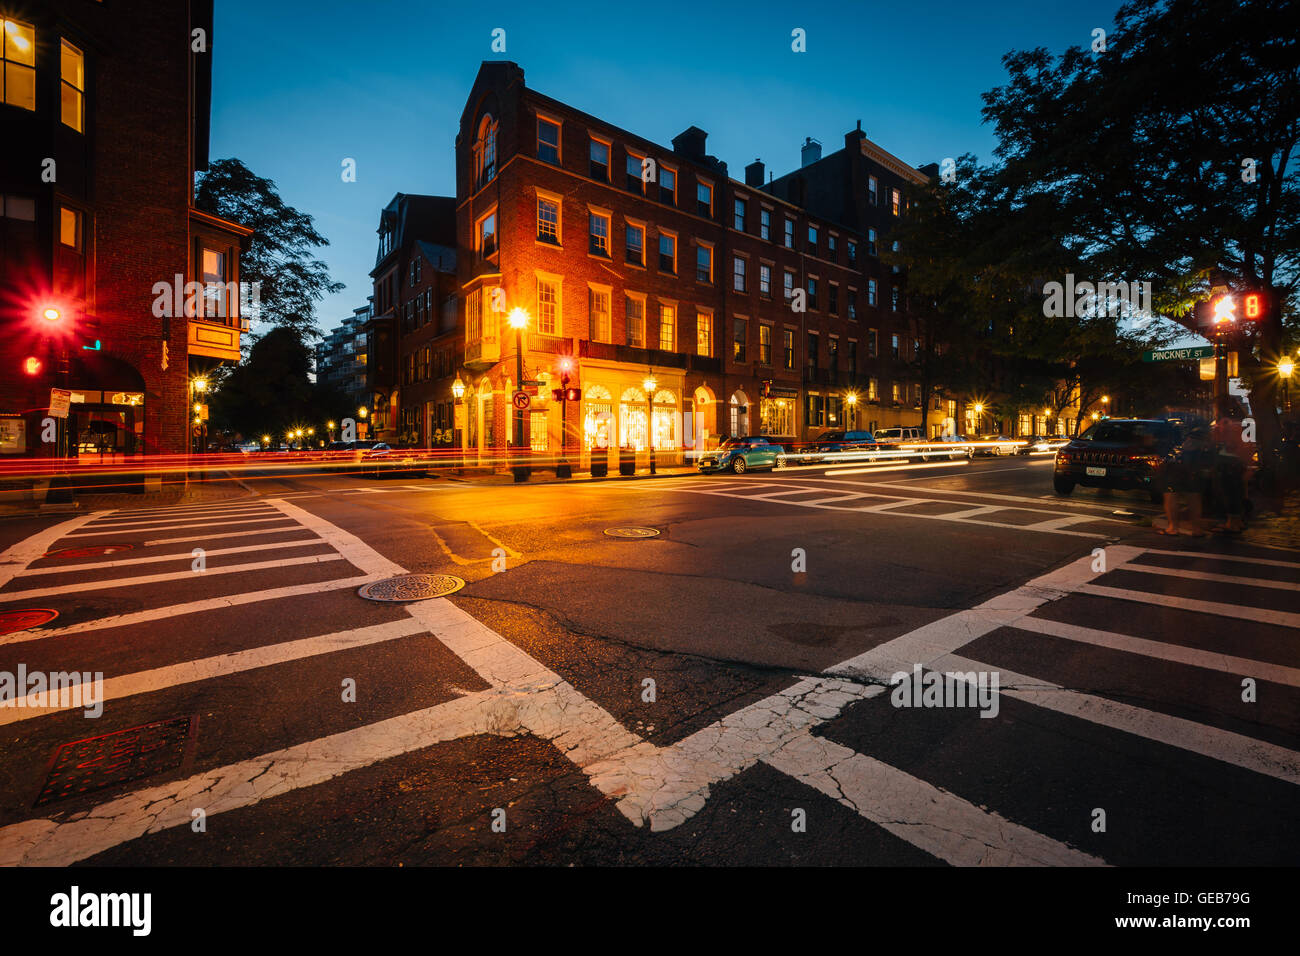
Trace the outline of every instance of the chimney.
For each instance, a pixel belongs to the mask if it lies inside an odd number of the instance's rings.
[[[764,179],[765,167],[761,159],[757,159],[753,162],[744,168],[746,186],[761,188],[764,184]]]
[[[691,126],[672,140],[674,152],[691,159],[700,160],[705,159],[705,145],[707,133],[695,126]]]
[[[820,160],[821,158],[821,146],[820,142],[815,140],[810,137],[806,137],[805,143],[802,147],[801,152],[801,168],[806,167]]]
[[[867,138],[861,127],[861,120],[858,120],[856,129],[845,134],[844,140],[846,148],[852,150],[860,151],[861,147],[861,142]]]

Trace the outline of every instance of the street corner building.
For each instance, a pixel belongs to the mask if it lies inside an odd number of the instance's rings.
[[[0,0],[0,261],[0,456],[65,456],[128,464],[144,455],[184,454],[191,445],[193,381],[219,363],[239,361],[241,335],[239,253],[251,230],[193,207],[194,174],[207,167],[212,73],[213,0],[101,3],[84,0]]]
[[[490,464],[523,454],[603,469],[634,453],[640,467],[654,450],[661,464],[679,464],[727,436],[758,434],[797,444],[829,428],[877,428],[918,422],[921,389],[908,367],[919,341],[899,270],[881,263],[877,253],[905,208],[905,189],[929,178],[869,141],[858,123],[838,150],[822,158],[820,145],[806,138],[796,171],[767,178],[762,161],[747,165],[743,181],[730,178],[726,164],[706,152],[707,132],[691,125],[666,147],[528,88],[517,63],[483,62],[468,97],[456,140],[455,235],[442,234],[445,199],[398,195],[382,215],[370,355],[378,424],[397,437],[450,440],[469,463]],[[924,413],[931,434],[957,413],[937,405]],[[517,392],[528,396],[520,436],[512,426]],[[417,333],[423,337],[410,349],[399,343]],[[454,285],[441,271],[454,261]],[[414,391],[431,382],[437,394]],[[457,301],[436,300],[452,289]]]

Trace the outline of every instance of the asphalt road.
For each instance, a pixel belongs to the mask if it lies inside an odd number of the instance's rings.
[[[0,612],[50,608],[57,618],[0,636],[0,681],[5,673],[103,672],[103,716],[33,698],[0,710],[0,864],[876,864],[1293,864],[1300,846],[1300,552],[1247,546],[1228,538],[1162,538],[1140,522],[1156,510],[1142,495],[1079,490],[1067,500],[1050,493],[1050,456],[862,471],[849,463],[754,474],[515,485],[424,479],[248,476],[249,496],[218,504],[10,521],[1,528]],[[383,604],[358,597],[359,586],[408,572],[463,579],[452,596]]]

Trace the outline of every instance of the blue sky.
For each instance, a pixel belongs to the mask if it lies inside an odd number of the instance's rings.
[[[759,157],[778,175],[797,166],[804,136],[813,136],[832,152],[859,118],[868,137],[914,166],[970,151],[987,160],[994,146],[991,130],[980,121],[981,93],[1005,81],[1000,57],[1010,49],[1087,45],[1096,26],[1110,31],[1119,0],[1084,0],[1060,6],[1024,0],[987,5],[964,2],[885,4],[710,0],[702,2],[511,3],[448,6],[424,0],[216,0],[211,157],[237,156],[257,173],[275,180],[286,202],[312,215],[331,244],[320,256],[347,289],[320,304],[319,323],[331,328],[369,295],[378,212],[395,192],[453,194],[453,141],[460,112],[482,59],[511,59],[522,65],[529,86],[662,144],[692,124],[709,132],[708,147],[740,179],[744,165]],[[343,183],[340,175],[344,158],[357,160],[357,182]],[[791,52],[791,30],[806,30],[807,53]],[[491,32],[506,30],[506,53],[491,52]]]

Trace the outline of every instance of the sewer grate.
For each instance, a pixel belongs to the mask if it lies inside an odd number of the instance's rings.
[[[0,635],[13,633],[40,626],[58,617],[58,612],[52,609],[36,608],[17,609],[0,612]]]
[[[372,601],[395,602],[415,601],[444,596],[457,592],[466,585],[464,580],[454,576],[442,574],[425,574],[418,573],[401,575],[368,584],[358,590],[359,596]]]
[[[49,772],[34,806],[39,806],[80,796],[180,767],[184,762],[197,730],[198,717],[191,715],[154,722],[103,735],[62,744],[55,753]]]
[[[604,534],[611,537],[637,539],[654,537],[659,535],[660,531],[657,529],[642,527],[619,527],[604,530]]]
[[[111,544],[84,547],[66,548],[46,553],[43,557],[56,559],[81,558],[113,554],[132,549],[134,545],[128,544]]]

